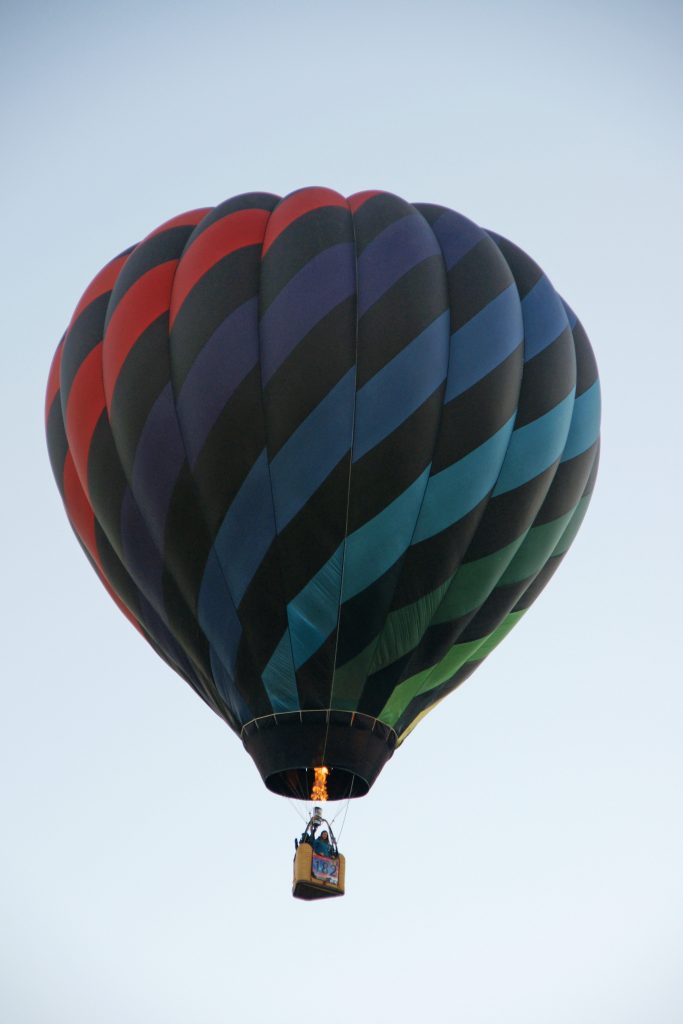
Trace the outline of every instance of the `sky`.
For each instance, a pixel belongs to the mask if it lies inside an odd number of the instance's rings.
[[[474,1024],[667,1024],[683,1017],[683,762],[680,648],[681,484],[679,407],[682,358],[680,315],[682,8],[674,3],[342,2],[49,3],[5,1],[0,10],[2,280],[3,438],[2,716],[0,722],[0,1018],[10,1024],[160,1024],[321,1020],[334,1024],[436,1019]],[[422,722],[387,766],[368,798],[350,803],[341,843],[348,860],[345,898],[306,905],[290,898],[292,839],[302,826],[296,806],[268,793],[238,740],[152,652],[114,607],[82,555],[66,521],[48,463],[43,432],[43,396],[52,353],[86,284],[105,261],[176,213],[255,189],[285,193],[315,183],[344,192],[381,187],[413,201],[439,202],[512,239],[536,259],[581,318],[596,351],[603,391],[603,458],[594,497],[579,537],[542,598],[471,679]]]

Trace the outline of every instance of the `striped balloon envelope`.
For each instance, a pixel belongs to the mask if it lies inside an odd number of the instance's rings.
[[[472,673],[524,614],[554,572],[578,530],[590,498],[598,462],[600,399],[595,361],[584,329],[537,265],[515,245],[448,209],[370,190],[347,198],[326,188],[305,188],[284,198],[256,192],[174,217],[106,265],[87,288],[56,351],[47,388],[47,437],[52,466],[72,527],[96,572],[116,603],[155,650],[239,736],[272,792],[307,797],[316,766],[329,766],[329,798],[365,795],[384,764],[423,716]]]

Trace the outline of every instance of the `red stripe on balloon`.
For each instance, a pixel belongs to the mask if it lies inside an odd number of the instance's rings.
[[[359,208],[369,200],[378,195],[382,194],[382,190],[369,190],[360,192],[354,194],[348,198],[348,203],[351,209],[352,213],[356,213]]]
[[[88,458],[92,437],[98,422],[105,409],[105,398],[102,377],[102,343],[99,343],[87,356],[79,368],[70,391],[66,412],[65,428],[71,455],[83,487],[87,496]]]
[[[87,287],[80,300],[71,318],[69,325],[69,330],[84,310],[96,299],[113,289],[114,285],[129,254],[128,253],[115,258],[100,271]]]
[[[262,244],[269,215],[268,210],[254,209],[235,212],[226,216],[205,229],[188,247],[184,253],[177,272],[173,288],[170,316],[170,326],[172,327],[179,310],[193,288],[204,275],[223,258],[244,247]]]
[[[162,315],[168,312],[172,285],[178,264],[178,260],[170,260],[158,265],[136,280],[121,298],[112,315],[105,333],[102,361],[105,393],[108,407],[110,407],[117,379],[127,357],[145,329]]]
[[[191,210],[170,219],[162,224],[147,235],[141,244],[146,242],[164,232],[179,227],[194,227],[214,208],[209,207]]]
[[[327,207],[336,207],[349,208],[346,199],[334,190],[320,187],[312,187],[300,190],[283,199],[271,214],[262,253],[263,257],[275,241],[293,222],[302,216],[316,209]]]

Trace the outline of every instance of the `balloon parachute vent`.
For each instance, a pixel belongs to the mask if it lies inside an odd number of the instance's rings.
[[[311,790],[310,799],[317,802],[318,801],[323,802],[328,800],[327,779],[329,772],[329,768],[324,766],[314,768],[314,782]]]

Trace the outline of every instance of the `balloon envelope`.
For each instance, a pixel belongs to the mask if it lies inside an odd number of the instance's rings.
[[[285,198],[255,192],[180,215],[107,264],[87,289],[56,352],[47,389],[47,436],[52,466],[71,523],[88,558],[117,604],[157,652],[240,737],[272,791],[307,796],[313,766],[327,764],[329,797],[366,794],[389,756],[426,712],[466,679],[523,615],[558,566],[583,519],[597,469],[600,402],[596,365],[584,330],[537,265],[516,246],[450,210],[371,191],[346,198],[326,188],[306,188]]]

